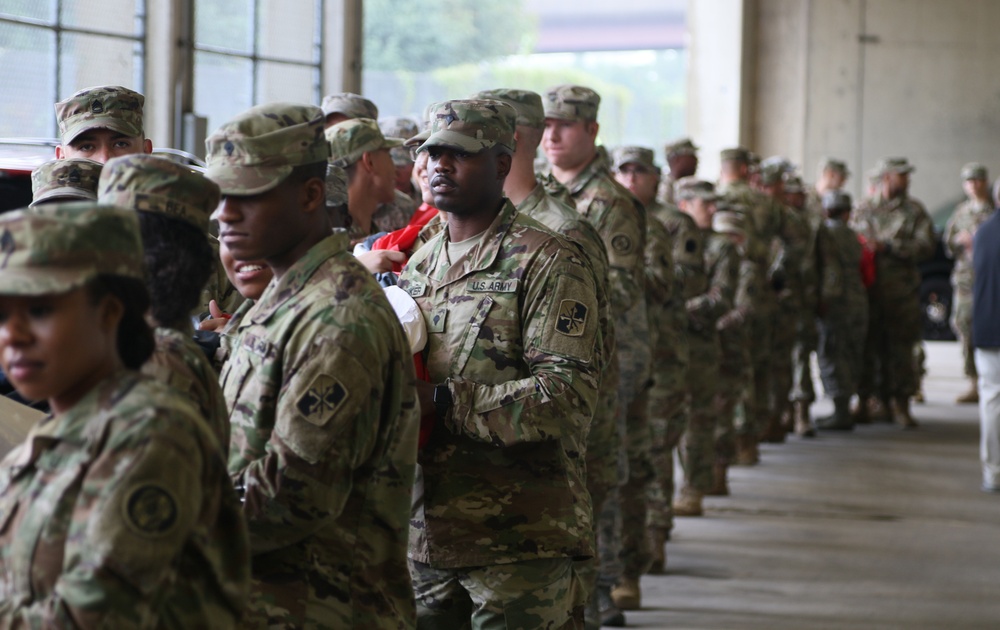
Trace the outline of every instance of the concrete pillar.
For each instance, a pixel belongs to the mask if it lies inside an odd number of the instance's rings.
[[[346,91],[360,93],[361,87],[363,28],[363,0],[328,0],[325,4],[325,43],[323,61],[322,86],[322,94]]]
[[[180,147],[180,121],[177,112],[192,111],[192,94],[187,78],[191,70],[185,42],[189,34],[192,5],[189,0],[165,0],[161,2],[147,3],[147,34],[145,68],[145,98],[144,123],[147,136],[152,140],[154,147]]]

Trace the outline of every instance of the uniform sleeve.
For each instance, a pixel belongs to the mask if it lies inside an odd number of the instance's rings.
[[[893,235],[889,242],[889,255],[899,259],[911,261],[918,263],[929,258],[933,255],[936,243],[934,234],[932,221],[924,208],[918,204],[913,204],[912,208],[913,216],[910,230],[900,230]]]
[[[315,317],[297,328],[294,338],[288,342],[284,359],[287,377],[278,395],[275,427],[266,445],[264,456],[253,461],[233,476],[242,480],[245,488],[244,512],[247,517],[252,553],[260,553],[288,546],[309,536],[340,514],[352,488],[353,471],[366,461],[374,447],[380,422],[378,401],[381,397],[381,377],[371,370],[385,361],[376,355],[373,327],[359,323],[346,330],[342,324]]]
[[[203,471],[205,464],[199,442],[191,435],[176,431],[161,431],[154,434],[136,435],[135,439],[107,438],[124,446],[106,450],[81,474],[79,498],[66,517],[71,519],[61,575],[57,579],[51,595],[27,607],[18,607],[9,600],[0,605],[0,624],[4,627],[128,628],[160,626],[157,603],[160,594],[175,578],[179,557],[199,519],[203,500]]]
[[[956,238],[961,231],[959,226],[963,217],[965,205],[960,203],[955,209],[948,221],[943,232],[942,242],[947,255],[954,259],[960,258],[964,251],[964,247]]]
[[[686,304],[689,317],[695,322],[703,326],[714,326],[719,318],[732,309],[737,284],[739,259],[735,249],[727,243],[722,245],[718,261],[712,271],[707,292],[689,299]]]
[[[551,255],[543,252],[536,257],[536,264],[526,275],[529,280],[521,316],[524,357],[530,376],[494,385],[479,383],[467,378],[453,377],[447,381],[453,398],[453,405],[445,425],[455,433],[500,446],[557,439],[570,432],[583,435],[594,413],[601,361],[596,357],[600,347],[598,303],[592,277],[581,264],[567,255],[567,250],[561,248]]]
[[[647,219],[648,229],[644,258],[645,284],[646,297],[652,303],[663,305],[668,304],[674,296],[676,280],[674,274],[672,243],[671,237],[664,226],[655,219]]]
[[[819,257],[821,273],[820,278],[820,292],[821,300],[825,303],[829,303],[843,295],[846,281],[845,271],[842,267],[842,262],[837,250],[838,245],[831,231],[822,225],[817,234],[817,256]],[[850,230],[845,225],[842,229]],[[852,238],[856,238],[851,231]],[[851,274],[857,270],[850,270]]]
[[[612,203],[610,210],[605,215],[604,225],[596,226],[605,245],[609,264],[609,285],[613,313],[624,313],[638,301],[643,290],[643,279],[642,268],[645,240],[645,218],[640,208],[625,198],[615,197],[613,201],[598,199],[593,203]]]

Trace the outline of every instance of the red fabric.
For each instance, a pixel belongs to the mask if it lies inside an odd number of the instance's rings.
[[[862,245],[862,254],[859,269],[862,279],[863,284],[865,288],[869,288],[874,284],[876,277],[876,269],[875,252],[868,247],[866,239],[860,233],[857,238]]]
[[[423,203],[415,212],[407,226],[382,236],[373,243],[371,250],[385,250],[406,252],[411,250],[422,228],[438,213],[438,209],[425,203]],[[393,272],[400,273],[406,262],[393,264]]]

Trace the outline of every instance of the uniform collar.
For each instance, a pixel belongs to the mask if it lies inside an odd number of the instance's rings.
[[[595,154],[595,156],[581,172],[569,182],[564,185],[569,191],[570,195],[577,195],[586,187],[589,182],[603,172],[608,171],[607,165],[606,161],[601,158],[599,154]]]

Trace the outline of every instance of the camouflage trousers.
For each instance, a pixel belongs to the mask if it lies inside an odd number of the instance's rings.
[[[685,484],[703,492],[710,490],[714,482],[714,474],[713,470],[716,417],[715,412],[715,401],[720,355],[718,335],[712,330],[711,333],[693,333],[690,337],[690,408],[688,426],[682,438],[680,453],[682,466],[685,476]]]
[[[885,296],[870,293],[869,308],[869,328],[865,346],[865,354],[861,381],[858,388],[859,395],[875,395],[886,401],[896,398],[909,398],[915,394],[920,384],[919,368],[914,360],[914,347],[920,343],[921,317],[917,292],[915,290],[904,294]]]
[[[866,327],[868,319],[866,305],[862,304],[850,309],[832,310],[819,322],[819,335],[818,358],[821,379],[827,396],[834,398],[852,396],[857,390],[862,365],[864,341],[867,335]]]
[[[410,571],[417,603],[417,628],[423,630],[534,630],[539,628],[568,629],[583,629],[584,592],[579,586],[577,573],[573,570],[573,561],[567,558],[533,560],[501,565],[455,569],[438,569],[410,560]]]
[[[792,348],[793,383],[790,397],[792,401],[811,403],[815,402],[816,396],[814,389],[811,361],[811,354],[817,351],[818,343],[818,330],[815,314],[812,309],[806,309],[801,313],[797,326],[796,340]]]
[[[690,373],[686,365],[681,368],[679,378],[664,378],[662,372],[654,378],[654,383],[649,393],[649,409],[651,440],[651,456],[654,474],[654,478],[647,488],[647,526],[665,531],[671,530],[673,525],[671,498],[674,494],[674,454],[687,427],[690,408],[688,381]]]
[[[752,400],[746,408],[746,424],[743,433],[759,437],[766,428],[771,414],[771,365],[772,341],[774,329],[773,308],[767,312],[756,314],[748,323],[750,334],[750,348],[751,366],[753,377]]]
[[[622,576],[638,579],[648,569],[651,559],[646,533],[647,509],[647,492],[656,488],[654,484],[656,477],[651,455],[653,439],[649,416],[649,386],[633,402],[628,411],[627,449],[629,464],[629,474],[627,482],[618,491],[621,525],[621,540],[619,556]],[[665,502],[665,498],[659,498],[660,503]]]
[[[790,408],[790,396],[793,384],[793,368],[792,353],[798,333],[798,328],[800,309],[796,307],[785,305],[780,305],[777,309],[772,338],[770,410],[772,414],[781,414]]]
[[[744,328],[740,327],[720,332],[721,350],[715,400],[715,408],[717,416],[717,425],[715,431],[715,461],[728,466],[735,454],[735,439],[737,434],[743,435],[747,431],[745,413],[741,414],[739,427],[736,422],[736,411],[739,405],[747,406],[752,390],[752,375],[748,342]]]
[[[955,287],[953,294],[952,311],[950,323],[952,328],[962,345],[964,365],[964,373],[968,378],[977,379],[977,373],[974,358],[974,347],[972,343],[972,294],[965,290]]]

